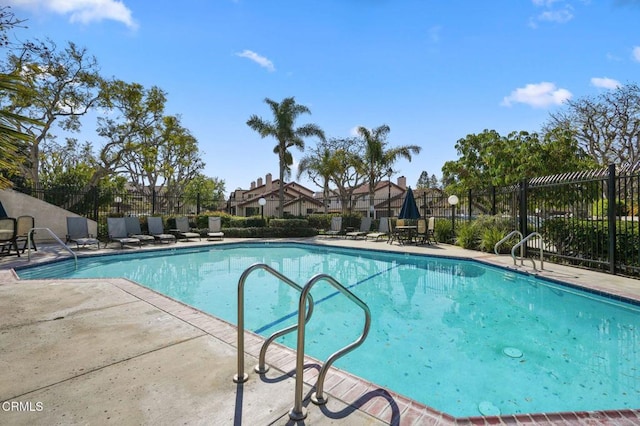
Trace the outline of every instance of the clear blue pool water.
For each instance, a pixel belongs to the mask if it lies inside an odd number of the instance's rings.
[[[317,273],[329,273],[369,305],[372,315],[371,333],[363,345],[336,362],[335,366],[456,417],[479,415],[640,408],[640,307],[566,286],[474,262],[453,259],[287,243],[244,244],[81,258],[76,271],[72,261],[17,270],[21,278],[125,277],[236,324],[237,284],[241,273],[253,263],[266,263],[302,285]],[[306,353],[321,360],[358,337],[363,323],[362,311],[327,284],[318,283],[312,291],[317,307],[307,328]],[[299,294],[262,271],[252,273],[245,286],[246,327],[266,336],[295,322]],[[279,341],[295,349],[295,332]]]

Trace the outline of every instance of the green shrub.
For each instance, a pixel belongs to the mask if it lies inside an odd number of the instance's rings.
[[[592,207],[592,215],[606,218],[608,214],[608,200],[604,199],[593,202]],[[616,200],[615,215],[618,216],[627,216],[632,212],[624,201],[620,200]]]
[[[252,216],[248,217],[232,216],[229,220],[227,227],[232,228],[264,227],[268,226],[267,225],[267,220],[259,216]]]
[[[274,218],[269,221],[269,227],[276,228],[286,228],[290,229],[309,228],[309,221],[305,219],[280,219]]]
[[[484,228],[481,232],[479,247],[481,251],[493,253],[494,252],[496,243],[497,243],[505,237],[505,232],[498,227],[490,227]],[[511,249],[516,242],[515,239],[510,239],[499,246],[499,253],[510,253]]]
[[[466,249],[478,250],[479,246],[480,238],[479,228],[473,220],[468,222],[464,222],[457,227],[456,240],[456,244]]]
[[[454,237],[453,232],[451,220],[447,219],[436,219],[434,227],[434,233],[437,241],[442,242],[450,242],[454,241]]]
[[[306,237],[317,236],[317,230],[310,228],[297,228],[275,227],[251,227],[249,228],[228,228],[224,230],[225,237],[234,238],[283,238]]]
[[[331,225],[331,221],[334,216],[342,216],[342,225],[343,229],[348,227],[359,228],[363,216],[358,213],[343,213],[341,214],[313,214],[308,216],[307,219],[310,227],[319,230],[326,230],[330,229]]]

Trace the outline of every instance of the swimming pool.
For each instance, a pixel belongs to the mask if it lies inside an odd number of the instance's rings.
[[[79,269],[75,272],[72,261],[16,270],[21,278],[70,277],[126,277],[233,323],[236,319],[236,286],[241,273],[254,262],[266,263],[303,285],[315,273],[328,272],[370,306],[373,327],[365,344],[336,362],[335,366],[457,417],[482,414],[602,410],[640,407],[639,337],[640,307],[476,262],[364,250],[331,248],[299,244],[248,244],[244,243],[194,249],[179,249],[85,258],[79,259]],[[312,291],[317,307],[307,329],[307,354],[322,360],[358,336],[362,312],[328,286],[316,285]],[[299,295],[267,274],[253,273],[246,282],[246,325],[265,336],[294,322]],[[295,348],[295,332],[281,341]]]

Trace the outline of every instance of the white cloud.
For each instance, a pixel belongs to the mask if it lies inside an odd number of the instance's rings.
[[[552,10],[546,11],[538,15],[538,20],[542,21],[562,23],[565,23],[569,21],[573,18],[573,12],[568,8],[560,10]]]
[[[614,79],[608,78],[607,77],[601,78],[593,77],[595,78],[591,78],[591,84],[596,87],[600,88],[611,89],[615,89],[621,86],[620,82]]]
[[[632,56],[635,61],[640,62],[640,46],[635,46],[632,51]]]
[[[563,102],[571,98],[572,94],[568,90],[557,88],[555,84],[548,82],[543,82],[536,84],[528,84],[524,87],[512,91],[510,95],[504,98],[501,104],[505,106],[512,106],[513,103],[522,103],[537,108],[542,108],[554,105],[559,105]]]
[[[236,53],[237,56],[246,58],[251,60],[270,71],[271,72],[275,71],[275,68],[273,64],[269,59],[254,52],[250,50],[245,50],[240,53]]]
[[[136,29],[138,25],[133,19],[131,10],[121,1],[117,0],[4,0],[9,5],[18,8],[40,11],[51,12],[62,15],[69,15],[69,19],[71,23],[79,22],[83,24],[88,24],[92,22],[99,22],[103,20],[112,20],[124,23],[128,28]]]
[[[573,19],[574,16],[573,11],[573,6],[566,0],[532,0],[533,5],[537,7],[544,8],[545,10],[536,16],[529,19],[529,26],[533,28],[538,28],[538,22],[546,22],[565,23]],[[557,5],[554,3],[560,3]]]

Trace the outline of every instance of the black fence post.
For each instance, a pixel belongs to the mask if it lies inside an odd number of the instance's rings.
[[[153,189],[152,190],[152,202],[151,211],[152,215],[155,215],[156,209],[156,192],[155,188]]]
[[[472,217],[472,191],[470,188],[468,191],[468,221],[471,221]]]
[[[98,188],[95,186],[92,187],[93,203],[93,220],[97,222],[98,221],[99,213],[99,199]]]
[[[493,184],[491,187],[491,210],[492,216],[495,216],[497,214],[496,207],[496,188]]]
[[[201,197],[200,192],[197,193],[196,202],[196,214],[198,215],[200,214],[201,204]]]
[[[615,164],[610,164],[608,167],[608,181],[607,190],[608,208],[607,212],[608,220],[609,257],[609,271],[612,275],[616,273],[616,208],[617,207],[616,200],[616,169]]]
[[[426,218],[427,216],[427,206],[426,191],[422,193],[423,203],[423,210],[422,214],[423,218]]]
[[[519,229],[523,236],[526,237],[528,229],[527,224],[527,219],[528,215],[527,208],[528,184],[528,180],[523,180],[520,184],[520,192],[519,215]],[[524,245],[525,257],[527,254],[527,247],[528,246]]]

